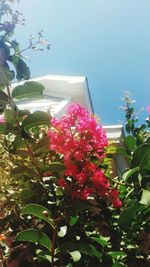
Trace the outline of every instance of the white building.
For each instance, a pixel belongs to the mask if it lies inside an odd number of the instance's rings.
[[[74,102],[79,103],[87,109],[91,113],[95,112],[93,110],[92,103],[88,86],[86,77],[72,76],[49,75],[45,75],[47,76],[38,77],[31,80],[39,82],[43,84],[45,88],[44,93],[44,98],[37,100],[37,99],[30,101],[27,98],[23,101],[17,101],[17,105],[18,105],[22,108],[29,108],[31,112],[41,109],[47,111],[47,110],[51,110],[51,112],[59,117],[65,112],[66,108],[70,103]]]

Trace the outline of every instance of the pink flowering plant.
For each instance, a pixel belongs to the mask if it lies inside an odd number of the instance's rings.
[[[65,168],[64,175],[65,176],[58,179],[57,183],[64,191],[67,194],[73,199],[78,199],[85,200],[89,199],[94,195],[105,198],[108,202],[113,203],[113,207],[121,207],[121,202],[118,197],[118,193],[116,189],[112,189],[109,181],[106,176],[102,167],[103,159],[105,156],[105,149],[108,145],[108,141],[105,133],[101,126],[94,115],[89,113],[86,109],[77,104],[73,104],[68,107],[67,112],[61,119],[52,118],[51,123],[51,127],[48,133],[50,140],[50,149],[60,155],[60,159],[62,157]]]
[[[45,265],[45,261],[49,261],[51,266],[67,266],[71,264],[80,266],[87,263],[100,264],[103,256],[102,247],[107,247],[109,238],[106,234],[104,229],[97,225],[96,218],[101,210],[104,218],[110,208],[114,211],[113,207],[119,209],[122,204],[119,198],[119,193],[117,189],[117,185],[112,182],[111,177],[105,174],[107,169],[104,165],[104,161],[108,147],[108,141],[105,132],[95,116],[91,114],[83,107],[78,104],[71,104],[68,108],[66,113],[59,120],[55,117],[52,118],[46,113],[41,112],[23,115],[22,119],[18,120],[17,113],[14,113],[17,125],[13,122],[13,126],[17,130],[9,140],[7,130],[7,115],[1,124],[6,127],[1,129],[2,134],[5,135],[4,140],[8,140],[7,147],[11,148],[8,154],[12,155],[12,168],[10,171],[10,175],[13,179],[17,179],[14,186],[14,180],[10,184],[11,192],[8,197],[13,199],[12,206],[13,218],[7,220],[5,227],[6,238],[14,249],[17,242],[26,242],[37,243],[32,248],[28,245],[22,247],[29,255],[27,260],[33,261],[33,256],[35,259],[34,264],[41,260]],[[20,217],[18,223],[12,226],[16,217],[17,213],[22,213],[25,217]],[[12,265],[13,251],[8,260],[8,266]],[[8,235],[8,229],[12,228],[12,234]],[[7,200],[4,205],[6,208],[10,201]],[[26,215],[32,215],[32,219],[27,219]],[[7,212],[3,217],[7,219]],[[33,228],[28,228],[29,224]],[[17,234],[16,238],[12,235]]]
[[[120,208],[122,204],[119,198],[119,193],[116,186],[112,183],[111,178],[106,176],[106,167],[103,166],[103,161],[106,156],[105,151],[108,146],[108,142],[106,134],[94,115],[89,113],[86,109],[78,104],[71,104],[68,108],[66,113],[59,119],[52,117],[46,136],[46,143],[50,152],[41,150],[47,158],[40,170],[42,176],[41,185],[44,187],[45,195],[44,199],[37,197],[37,203],[29,204],[23,208],[22,212],[24,215],[28,214],[33,215],[49,224],[48,231],[43,223],[43,232],[33,225],[38,230],[32,229],[27,229],[17,234],[16,241],[37,241],[38,245],[41,245],[49,250],[49,253],[42,250],[36,256],[37,258],[44,257],[45,260],[49,260],[52,266],[67,266],[67,264],[71,264],[79,266],[87,263],[91,263],[99,265],[102,260],[102,245],[106,246],[110,237],[104,235],[102,230],[96,225],[95,216],[95,208],[99,214],[100,209],[103,210],[103,214],[104,218],[107,209]],[[45,229],[46,231],[46,245],[44,239],[45,235]],[[36,154],[36,150],[32,152]],[[49,254],[49,258],[45,256]],[[43,139],[38,142],[43,142]]]
[[[33,37],[29,37],[29,47],[21,49],[17,41],[12,39],[13,33],[17,24],[25,24],[21,14],[17,11],[13,11],[12,4],[16,1],[8,0],[1,0],[0,5],[0,101],[0,217],[0,265],[11,267],[27,266],[32,267],[84,267],[120,267],[127,266],[134,267],[139,266],[144,267],[150,265],[149,257],[150,251],[149,239],[150,227],[149,217],[150,213],[150,184],[149,180],[150,174],[150,139],[149,130],[150,124],[149,105],[146,110],[147,117],[144,123],[140,124],[137,117],[130,94],[125,94],[125,105],[123,109],[125,113],[125,125],[124,129],[125,135],[122,139],[121,145],[117,146],[108,142],[106,134],[95,115],[90,113],[83,107],[76,103],[72,104],[67,108],[66,112],[61,118],[53,117],[48,112],[38,111],[32,113],[28,110],[18,110],[17,101],[27,99],[31,101],[42,98],[45,88],[42,84],[30,80],[14,87],[12,85],[13,80],[28,80],[30,76],[30,70],[23,58],[23,52],[29,49],[36,50],[42,50],[41,45],[45,44],[48,50],[49,46],[46,40],[42,40],[43,34],[41,30],[36,41]],[[117,170],[116,159],[121,155],[126,162],[127,168],[115,173],[113,169]],[[5,22],[6,15],[11,19]]]

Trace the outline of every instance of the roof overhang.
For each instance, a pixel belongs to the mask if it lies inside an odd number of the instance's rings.
[[[74,76],[52,75],[44,75],[46,76],[37,77],[30,80],[35,81],[42,83],[45,88],[44,93],[44,97],[40,99],[28,99],[16,101],[16,104],[22,109],[28,109],[32,112],[36,110],[50,110],[54,114],[59,117],[64,114],[67,106],[71,103],[78,103],[85,107],[90,113],[94,113],[91,98],[87,80],[87,78],[83,76]],[[123,134],[123,129],[122,125],[109,125],[103,127],[107,134],[108,139],[114,141],[117,145],[121,142]],[[14,87],[22,84],[25,82],[20,82],[12,85]]]
[[[44,110],[46,107],[53,110],[53,114],[60,116],[65,112],[66,106],[73,102],[75,103],[79,103],[87,109],[88,109],[90,113],[94,113],[90,94],[86,77],[80,76],[73,76],[51,75],[45,75],[47,76],[43,76],[31,79],[33,81],[39,82],[43,84],[45,88],[44,93],[44,97],[40,99],[42,100],[37,99],[36,102],[33,100],[27,99],[19,101],[16,101],[16,104],[21,108],[28,108],[32,111],[31,112],[36,110],[36,108],[39,109],[39,108]],[[24,83],[25,82],[19,82],[20,85]],[[18,83],[13,85],[13,87],[17,85],[18,85]]]

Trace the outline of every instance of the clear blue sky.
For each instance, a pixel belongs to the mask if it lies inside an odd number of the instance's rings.
[[[38,30],[43,29],[46,37],[51,42],[51,50],[40,53],[25,53],[31,57],[31,62],[27,63],[31,68],[32,76],[36,76],[50,74],[75,75],[87,76],[95,112],[100,116],[103,124],[117,124],[122,116],[119,107],[122,104],[120,99],[126,89],[132,92],[136,100],[136,104],[139,108],[144,107],[150,104],[150,0],[22,0],[18,6],[18,10],[23,12],[27,24],[23,27],[19,26],[16,32],[16,37],[20,42],[22,47],[26,46],[29,34],[36,34]]]

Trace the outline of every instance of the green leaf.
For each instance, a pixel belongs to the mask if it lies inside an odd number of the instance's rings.
[[[140,173],[144,175],[145,174],[150,174],[150,149],[148,149],[145,153],[141,162],[140,167]]]
[[[6,89],[5,88],[9,83],[9,77],[10,71],[9,70],[9,66],[3,67],[5,66],[0,65],[0,90]]]
[[[117,259],[118,258],[122,258],[127,256],[127,254],[122,251],[111,251],[113,252],[108,252],[108,253],[112,258]]]
[[[15,72],[13,70],[11,71],[8,70],[6,73],[6,75],[9,81],[12,81],[15,77]]]
[[[133,168],[139,166],[140,166],[140,165],[142,162],[144,157],[147,152],[150,153],[147,151],[150,151],[150,143],[146,143],[141,145],[135,150],[134,154],[133,152],[133,157],[131,161],[131,166],[129,167]]]
[[[14,134],[18,134],[18,128],[17,127],[13,127],[10,123],[4,122],[6,123],[0,124],[0,133],[8,134],[13,133]]]
[[[128,135],[128,136],[124,138],[124,141],[125,145],[130,152],[134,151],[136,148],[136,138],[130,135]]]
[[[4,112],[4,116],[6,121],[9,123],[14,126],[16,125],[16,119],[14,119],[18,116],[17,115],[16,111],[15,111],[11,109],[5,109]]]
[[[148,205],[149,207],[150,203],[150,191],[148,190],[143,189],[142,192],[142,196],[140,202],[140,203],[144,205]]]
[[[19,197],[22,199],[20,200],[26,201],[30,200],[33,196],[34,198],[34,194],[35,194],[33,190],[29,189],[24,189],[24,190],[20,192]]]
[[[3,37],[3,40],[1,35],[0,43],[1,53],[1,57],[4,61],[7,60],[7,59],[10,55],[10,49],[4,38]]]
[[[1,123],[0,126],[0,134],[4,134],[5,132],[7,123]]]
[[[81,253],[80,252],[76,250],[76,251],[69,252],[69,253],[71,256],[74,262],[78,262],[81,258]]]
[[[22,139],[20,135],[17,135],[13,143],[14,148],[18,149],[17,150],[17,154],[19,149],[19,148],[24,149],[26,149],[26,143],[24,139]],[[27,153],[26,156],[27,158]],[[29,154],[28,155],[29,157]]]
[[[135,215],[143,209],[143,204],[142,206],[139,202],[135,201],[130,207],[126,209],[121,213],[119,218],[118,223],[121,229],[125,230],[129,230],[128,229],[131,225],[134,219]]]
[[[25,166],[21,166],[23,167],[14,167],[16,168],[12,169],[11,174],[12,177],[18,179],[16,178],[21,178],[22,176],[31,177],[29,178],[37,177],[38,179],[38,174],[32,169]]]
[[[7,84],[6,82],[2,81],[0,83],[0,90],[4,90]],[[1,71],[0,74],[1,76]]]
[[[91,257],[95,257],[94,256],[100,260],[101,260],[102,254],[92,245],[87,244],[89,243],[81,242],[65,242],[67,243],[63,243],[60,248],[62,251],[66,251],[66,250],[70,252],[77,250],[78,251]]]
[[[110,241],[110,237],[105,237],[101,236],[97,237],[91,237],[90,235],[90,238],[100,244],[101,246],[106,247],[108,244],[109,239]]]
[[[36,216],[36,217],[45,221],[51,225],[52,225],[51,216],[51,212],[46,208],[40,205],[36,204],[29,204],[27,205],[23,208],[22,213],[23,215],[27,214],[25,215],[31,215]]]
[[[5,107],[8,103],[8,96],[5,92],[1,91],[0,92],[0,105],[4,106]]]
[[[58,233],[59,238],[60,237],[64,237],[66,235],[67,231],[67,226],[66,225],[61,227],[60,228],[60,229]]]
[[[28,80],[30,77],[30,70],[28,66],[26,64],[19,56],[13,55],[14,56],[10,56],[8,59],[8,61],[9,61],[13,64],[15,68],[17,73],[16,78],[20,81],[22,79]]]
[[[48,165],[43,166],[42,171],[47,172],[51,171],[55,171],[59,172],[65,170],[65,165],[59,162],[55,162],[51,163]]]
[[[48,251],[44,251],[40,249],[37,249],[36,251],[37,257],[40,263],[41,262],[42,262],[46,260],[47,261],[51,263],[52,262],[52,258],[50,254],[50,250],[48,254]],[[54,257],[53,261],[56,262],[58,259],[59,258]]]
[[[44,251],[40,253],[37,255],[37,257],[39,262],[43,261],[47,261],[51,263],[51,256],[44,253]]]
[[[52,255],[51,257],[50,252],[49,250],[49,254],[47,250],[45,251],[40,250],[42,249],[37,249],[36,251],[37,257],[39,262],[47,261],[51,263],[52,261]],[[53,259],[54,263],[55,262],[59,259],[55,257]]]
[[[49,251],[51,248],[51,241],[46,234],[39,230],[35,229],[26,229],[28,230],[24,230],[17,234],[17,235],[15,239],[15,241],[24,241],[33,242],[38,244],[48,249]]]
[[[90,244],[88,248],[87,246],[87,250],[88,252],[91,257],[95,256],[96,257],[100,260],[101,260],[102,255],[99,251],[99,250],[96,249],[95,246],[91,245]],[[84,253],[84,249],[82,252]]]
[[[129,178],[133,176],[132,175],[137,173],[137,177],[138,176],[139,168],[139,166],[136,167],[132,169],[130,169],[124,172],[122,176],[122,178],[124,181],[128,181]]]
[[[71,216],[70,219],[70,226],[72,226],[76,224],[79,218],[79,216]]]
[[[33,81],[28,81],[30,82],[26,82],[22,85],[17,86],[13,89],[12,93],[12,97],[15,98],[19,99],[30,98],[38,98],[42,96],[43,94],[43,90],[44,92],[45,88],[41,83]]]
[[[45,125],[49,126],[50,124],[51,116],[47,113],[43,111],[37,111],[32,114],[31,114],[23,120],[22,125],[26,130],[28,130],[34,127],[41,126],[41,125]]]
[[[50,144],[50,140],[48,136],[46,136],[40,140],[39,141],[36,146],[34,150],[35,155],[41,155],[41,153],[49,151]]]

